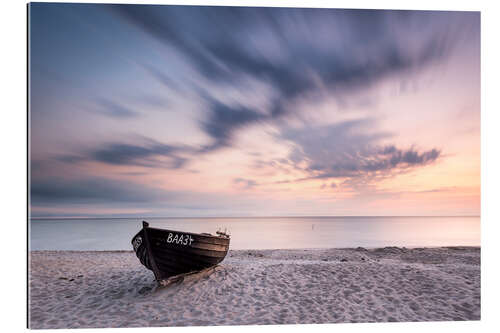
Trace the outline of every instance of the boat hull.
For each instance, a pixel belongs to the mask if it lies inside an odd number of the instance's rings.
[[[143,222],[143,229],[136,234],[132,239],[132,244],[135,252],[141,263],[147,268],[153,271],[156,280],[160,282],[171,277],[196,271],[200,271],[220,263],[224,259],[228,252],[230,240],[229,237],[223,237],[206,234],[198,234],[164,229],[152,228],[145,222]]]

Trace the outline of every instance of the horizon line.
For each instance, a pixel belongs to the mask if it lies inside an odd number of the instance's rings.
[[[284,215],[282,216],[160,216],[138,217],[133,216],[127,217],[66,217],[62,216],[50,217],[28,217],[28,219],[35,220],[62,220],[66,219],[79,220],[112,219],[228,219],[235,218],[240,219],[263,218],[351,218],[362,217],[379,218],[410,217],[481,217],[481,215],[290,215],[288,216]]]

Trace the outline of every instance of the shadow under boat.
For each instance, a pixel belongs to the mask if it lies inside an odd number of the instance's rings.
[[[141,263],[147,268],[153,271],[156,280],[160,286],[166,286],[172,283],[182,281],[185,277],[198,272],[205,271],[209,271],[223,261],[229,249],[230,236],[224,232],[218,231],[216,236],[206,233],[199,234],[165,229],[153,228],[145,221],[143,221],[143,228],[132,239],[132,245],[135,252]]]

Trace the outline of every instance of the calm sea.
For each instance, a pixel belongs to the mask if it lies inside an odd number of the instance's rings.
[[[265,249],[363,247],[403,246],[409,247],[430,246],[480,246],[480,217],[284,217],[274,218],[148,218],[149,226],[182,231],[215,233],[218,229],[226,229],[231,233],[231,249]],[[30,220],[30,250],[133,250],[129,240],[142,228],[141,219],[136,218],[130,219],[34,219]]]

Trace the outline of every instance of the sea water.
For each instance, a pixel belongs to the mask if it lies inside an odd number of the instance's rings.
[[[214,234],[218,230],[227,230],[231,235],[230,249],[270,249],[315,248],[373,247],[396,246],[416,247],[445,246],[480,246],[480,217],[267,217],[253,218],[146,218],[151,227],[198,233],[205,232]],[[131,239],[142,227],[142,218],[118,218],[116,219],[31,219],[29,227],[29,250],[132,250]]]

